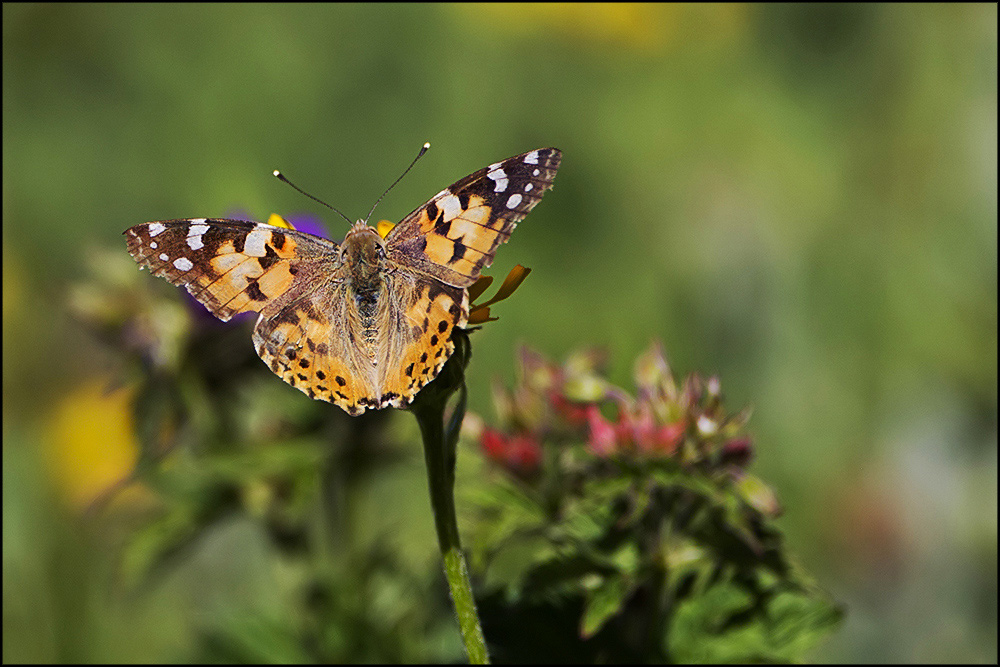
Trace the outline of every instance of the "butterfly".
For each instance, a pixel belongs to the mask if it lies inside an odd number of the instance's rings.
[[[330,402],[357,416],[367,409],[407,406],[420,389],[435,378],[453,351],[452,329],[465,327],[469,317],[468,289],[491,264],[499,244],[506,242],[515,227],[550,188],[561,161],[561,151],[543,147],[490,165],[457,181],[405,217],[384,238],[363,220],[352,225],[342,243],[280,226],[238,220],[205,218],[147,222],[125,230],[129,254],[144,268],[178,286],[183,286],[222,321],[242,312],[259,312],[253,333],[255,351],[274,373],[312,398]]]

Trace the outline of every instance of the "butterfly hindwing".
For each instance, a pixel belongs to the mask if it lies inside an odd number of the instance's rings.
[[[554,148],[544,148],[528,152],[488,166],[460,180],[411,213],[389,232],[386,241],[390,260],[413,270],[457,287],[467,287],[476,281],[482,270],[492,263],[497,247],[508,239],[516,225],[540,200],[545,191],[550,188],[561,161],[561,152]]]
[[[390,277],[390,290],[398,296],[397,303],[385,317],[384,344],[380,351],[378,384],[381,388],[380,402],[384,405],[404,406],[422,387],[435,378],[454,350],[451,334],[455,327],[464,327],[468,320],[469,312],[468,292],[464,289],[444,284],[436,280],[414,280],[410,277]]]
[[[269,308],[257,322],[253,336],[256,352],[272,371],[288,383],[313,398],[334,403],[352,415],[360,414],[367,408],[381,407],[376,399],[375,378],[370,361],[364,358],[362,351],[353,341],[358,325],[352,318],[346,284],[338,283],[323,291],[316,291],[288,303],[272,314]]]

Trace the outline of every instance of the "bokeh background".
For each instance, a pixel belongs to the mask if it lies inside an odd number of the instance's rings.
[[[661,339],[676,372],[719,373],[732,409],[752,403],[757,473],[777,490],[787,511],[780,522],[799,561],[848,610],[843,628],[811,656],[818,661],[997,661],[997,6],[643,6],[625,5],[127,6],[3,5],[3,601],[4,661],[170,660],[184,656],[201,620],[224,609],[266,604],[267,588],[253,578],[264,561],[251,528],[237,526],[201,548],[157,587],[123,593],[115,585],[115,546],[128,527],[84,514],[92,497],[128,470],[136,447],[112,353],[68,314],[67,295],[92,269],[86,259],[95,248],[125,251],[121,231],[138,222],[248,210],[258,219],[305,210],[326,217],[332,237],[341,239],[347,224],[269,176],[275,168],[353,217],[361,217],[426,140],[433,149],[381,204],[377,216],[397,220],[447,184],[491,162],[538,146],[558,146],[565,156],[555,188],[499,253],[492,273],[501,277],[518,262],[534,269],[521,291],[494,311],[502,319],[477,334],[469,377],[472,408],[490,419],[490,378],[512,381],[516,344],[525,342],[556,359],[583,345],[606,345],[615,382],[629,387],[632,359],[653,339]],[[418,441],[407,466],[371,488],[371,507],[385,526],[404,515],[422,572],[438,567]]]

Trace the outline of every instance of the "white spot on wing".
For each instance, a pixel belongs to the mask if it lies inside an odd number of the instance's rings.
[[[150,223],[148,228],[149,234],[152,237],[156,236],[166,230],[166,226],[158,222],[153,222],[155,223]]]
[[[201,236],[209,229],[208,225],[202,224],[192,224],[188,231],[187,243],[191,249],[196,250],[202,248],[204,244]]]
[[[506,190],[508,183],[507,173],[498,165],[491,165],[491,170],[487,173],[487,177],[495,181],[496,184],[493,192],[502,192]]]
[[[527,154],[524,159],[524,163],[533,164],[538,164],[539,153],[537,149]]]
[[[184,271],[188,271],[193,268],[193,263],[186,258],[182,257],[175,260],[172,264],[179,270]]]
[[[537,176],[540,174],[540,170],[538,169],[534,169],[532,173],[533,176]]]
[[[262,257],[266,255],[265,245],[272,233],[262,226],[259,226],[247,235],[244,246],[244,254],[256,257]]]
[[[507,208],[512,209],[516,208],[522,200],[522,194],[516,193],[509,197],[506,204]]]
[[[473,235],[469,238],[474,238],[479,232],[484,224],[482,217],[471,219],[465,216],[453,219],[448,236],[448,237],[454,240],[460,240],[467,235]]]
[[[154,241],[150,243],[150,248],[152,249],[156,249],[158,248],[158,244]]]
[[[169,258],[168,254],[162,253],[159,255],[159,259],[162,261],[167,261]]]
[[[524,188],[525,192],[530,192],[533,188],[533,184],[529,182],[527,183],[526,183]]]
[[[459,215],[462,211],[462,207],[458,197],[449,193],[438,201],[439,206],[443,212],[443,221],[450,221]]]

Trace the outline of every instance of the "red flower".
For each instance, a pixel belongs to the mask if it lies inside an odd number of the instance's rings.
[[[557,415],[561,415],[570,426],[578,426],[589,423],[589,411],[592,405],[572,401],[568,399],[557,389],[552,389],[549,393],[549,401]]]
[[[675,451],[683,439],[687,428],[687,424],[685,420],[681,420],[674,423],[661,426],[657,429],[654,438],[654,449],[669,455]]]
[[[480,445],[485,455],[489,458],[502,463],[504,459],[504,453],[506,450],[506,442],[503,435],[493,429],[485,428],[480,437]]]
[[[522,434],[510,437],[487,427],[480,436],[480,445],[485,455],[490,459],[504,467],[516,472],[527,473],[533,472],[537,469],[541,459],[541,447],[537,440],[530,434]]]
[[[739,468],[744,468],[750,463],[753,454],[751,438],[745,437],[732,439],[723,446],[720,456],[720,463],[735,466]]]
[[[507,458],[508,465],[513,468],[522,472],[532,472],[537,469],[541,459],[541,447],[534,437],[524,434],[516,437],[508,443]]]

